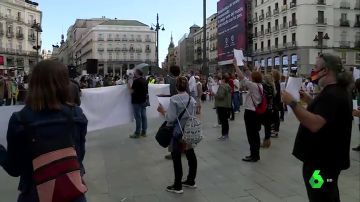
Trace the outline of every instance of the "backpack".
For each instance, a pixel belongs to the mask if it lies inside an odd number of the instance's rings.
[[[257,84],[259,91],[259,92],[261,96],[261,103],[257,105],[255,103],[251,95],[251,98],[255,107],[255,112],[258,114],[264,114],[266,112],[267,106],[267,100],[265,95],[263,91],[261,90],[259,85]]]
[[[27,144],[29,145],[28,150],[32,159],[33,174],[33,178],[36,188],[39,200],[39,202],[70,202],[82,196],[87,191],[87,187],[83,183],[80,172],[80,166],[74,144],[72,134],[75,129],[75,124],[71,113],[63,112],[67,120],[67,126],[64,131],[64,135],[58,136],[48,136],[40,130],[43,128],[49,127],[49,122],[45,121],[29,123],[22,111],[17,113],[18,120],[23,123],[25,128],[29,129],[30,133],[26,137]]]
[[[202,131],[202,127],[201,122],[198,117],[195,116],[190,114],[187,108],[183,102],[181,98],[180,99],[181,101],[184,106],[189,117],[188,118],[185,123],[185,124],[181,132],[182,132],[183,136],[182,137],[183,141],[188,144],[194,146],[201,142],[201,141],[203,138]],[[179,118],[178,120],[179,124],[180,124]]]

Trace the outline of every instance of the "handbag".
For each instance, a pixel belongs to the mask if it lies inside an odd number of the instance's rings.
[[[172,138],[173,137],[173,133],[175,126],[176,125],[167,126],[167,121],[165,121],[160,127],[158,130],[158,131],[155,136],[155,138],[159,144],[161,146],[165,148],[169,146]],[[178,119],[178,120],[182,120],[181,119],[190,103],[191,98],[189,95],[189,100],[187,104],[187,107],[179,114]]]

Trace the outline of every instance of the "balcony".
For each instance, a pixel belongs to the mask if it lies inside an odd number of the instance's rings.
[[[145,39],[145,42],[151,42],[151,39],[147,39],[149,38]]]
[[[286,30],[288,27],[289,26],[285,23],[283,24],[281,24],[281,30]]]
[[[278,32],[279,30],[279,26],[277,25],[272,28],[273,32]]]
[[[270,18],[271,16],[271,12],[267,12],[266,14],[266,18]]]
[[[151,53],[151,49],[147,49],[146,48],[145,53]]]
[[[12,32],[7,32],[6,35],[7,38],[13,38],[14,37],[14,33]]]
[[[118,36],[117,38],[116,36],[115,41],[121,41],[121,40]]]
[[[256,23],[258,22],[258,18],[256,16],[254,19],[253,17],[253,22]]]
[[[340,8],[343,9],[350,9],[350,3],[348,2],[340,2]]]
[[[142,53],[143,52],[142,49],[136,49],[136,53]]]
[[[120,52],[121,50],[122,49],[118,47],[114,49],[116,53],[117,52]]]
[[[129,50],[126,48],[122,48],[122,52],[127,52]]]
[[[267,28],[269,29],[265,29],[265,34],[268,34],[266,35],[271,34],[271,28]]]
[[[297,21],[295,20],[291,20],[293,21],[289,21],[289,27],[293,27],[297,26]]]
[[[343,27],[350,27],[350,23],[349,20],[345,19],[340,19],[340,26]]]
[[[107,48],[107,52],[113,52],[115,50],[112,48]]]
[[[4,34],[4,30],[0,29],[0,36],[3,36]]]
[[[131,47],[129,50],[129,52],[133,52],[131,53],[135,52],[135,49]]]
[[[283,12],[286,12],[288,10],[288,6],[287,5],[283,5],[281,8],[282,13]]]
[[[278,8],[273,10],[273,15],[278,15],[279,13],[279,9]]]
[[[354,47],[356,48],[360,48],[360,41],[355,41]]]
[[[253,35],[254,38],[258,37],[258,33],[256,32],[254,32]]]
[[[25,38],[24,37],[23,33],[17,33],[16,36],[16,38],[21,40]]]
[[[350,48],[350,41],[340,41],[339,43],[339,47],[342,48]]]
[[[263,37],[264,35],[264,30],[260,31],[259,31],[257,35],[260,37]]]
[[[317,18],[316,20],[316,24],[319,25],[326,25],[327,23],[327,18]]]
[[[107,41],[114,41],[114,39],[112,38],[107,38]]]
[[[28,35],[28,40],[32,42],[35,42],[36,40],[36,39],[35,35]]]
[[[360,3],[356,3],[355,7],[353,8],[356,10],[360,10]]]
[[[358,22],[355,22],[354,27],[360,27],[360,21],[356,21]]]
[[[319,5],[326,5],[326,0],[316,0],[316,4]]]
[[[129,39],[129,42],[134,42],[135,40],[136,39],[133,38]]]
[[[99,36],[98,41],[104,41],[104,38],[100,37]]]
[[[290,9],[295,8],[296,8],[296,4],[297,6],[296,1],[292,1],[294,2],[290,2]]]
[[[128,39],[126,38],[122,38],[123,43],[124,42],[128,41]]]
[[[23,22],[23,18],[22,18],[18,16],[16,19],[18,22]]]
[[[260,15],[259,17],[259,21],[263,21],[264,19],[264,15]]]
[[[142,42],[142,39],[141,38],[137,38],[136,41],[137,42]]]

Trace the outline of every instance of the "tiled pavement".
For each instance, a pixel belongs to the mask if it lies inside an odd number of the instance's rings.
[[[150,129],[148,137],[135,140],[127,138],[134,128],[133,124],[103,130],[88,134],[87,143],[87,150],[85,164],[87,172],[86,179],[89,189],[87,196],[89,202],[113,202],[117,201],[132,202],[170,202],[174,201],[199,202],[278,202],[282,201],[295,202],[303,202],[307,201],[306,193],[301,174],[301,163],[291,155],[293,145],[298,123],[292,115],[288,115],[286,122],[282,123],[279,139],[272,139],[272,144],[270,148],[261,150],[261,160],[256,163],[242,163],[241,158],[248,154],[249,148],[246,137],[243,118],[243,113],[237,114],[236,120],[230,123],[230,139],[221,143],[217,139],[221,129],[212,127],[217,120],[211,103],[207,103],[204,107],[202,116],[205,139],[196,149],[198,161],[197,190],[184,189],[185,193],[181,195],[175,195],[165,191],[165,187],[173,182],[173,173],[172,162],[163,158],[167,151],[159,146],[153,137],[162,120],[149,120]],[[351,151],[351,168],[341,173],[339,185],[342,201],[347,202],[360,202],[360,157],[358,153]],[[0,174],[0,202],[11,202],[16,201],[16,195],[17,179],[9,177],[1,169]],[[353,127],[352,146],[359,144],[360,135],[357,127]],[[183,158],[184,177],[187,173],[186,159]]]

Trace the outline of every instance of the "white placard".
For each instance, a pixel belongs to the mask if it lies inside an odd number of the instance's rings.
[[[213,94],[217,94],[217,93],[219,86],[220,85],[213,85],[211,91],[212,89]]]
[[[286,91],[292,95],[297,102],[301,101],[300,100],[300,96],[299,92],[301,88],[302,84],[302,78],[290,77],[289,77],[285,91]]]
[[[243,62],[245,59],[243,53],[243,51],[241,50],[234,49],[234,58],[236,59],[238,66],[244,66],[244,62]]]
[[[357,101],[358,100],[353,100],[353,108],[354,110],[358,110]]]
[[[355,67],[354,66],[353,73],[353,77],[355,81],[360,78],[360,70]]]
[[[170,97],[159,97],[158,95],[158,100],[159,102],[163,107],[167,112],[168,107],[169,109],[170,101]]]

